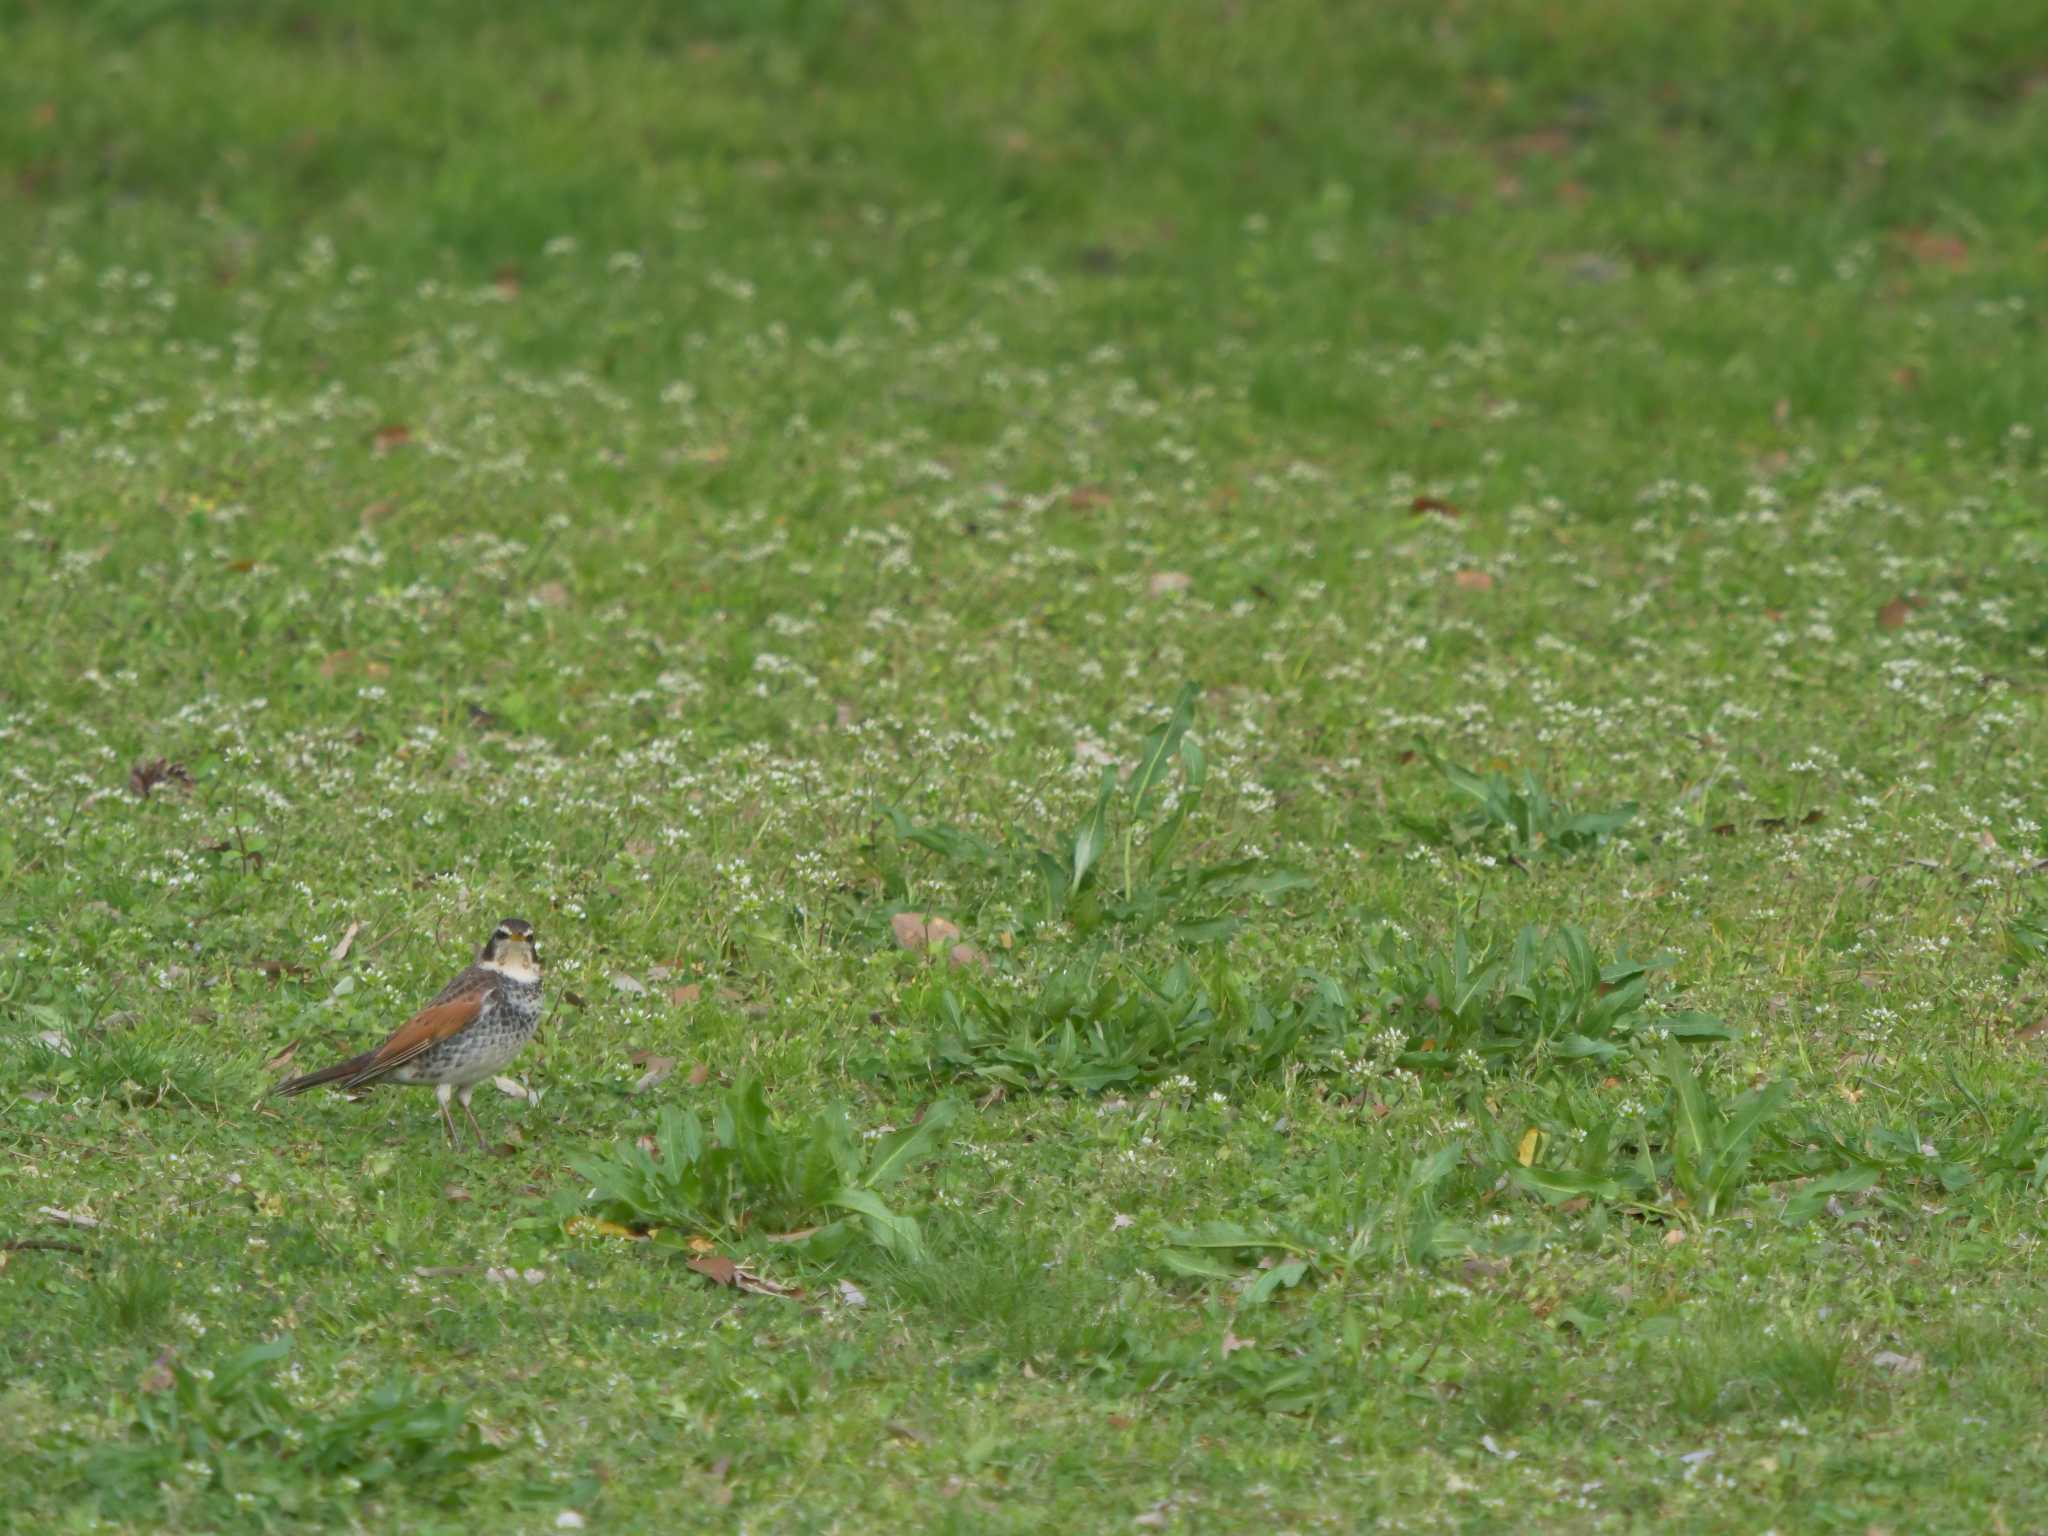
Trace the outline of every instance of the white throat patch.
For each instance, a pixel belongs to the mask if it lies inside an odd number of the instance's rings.
[[[484,960],[479,962],[481,968],[503,976],[512,981],[524,984],[534,984],[540,982],[540,972],[537,965],[523,963],[509,964],[494,960]]]

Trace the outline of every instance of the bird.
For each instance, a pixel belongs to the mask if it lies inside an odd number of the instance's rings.
[[[327,1083],[349,1090],[385,1082],[433,1087],[451,1147],[460,1146],[449,1103],[459,1101],[482,1148],[488,1145],[471,1105],[474,1088],[506,1067],[533,1037],[541,1021],[542,985],[537,939],[531,923],[510,917],[498,924],[476,959],[424,1007],[376,1048],[317,1071],[288,1079],[270,1090],[274,1096],[294,1096]]]

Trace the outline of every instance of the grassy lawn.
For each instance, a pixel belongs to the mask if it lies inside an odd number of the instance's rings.
[[[0,1526],[27,1531],[1649,1531],[2048,1531],[2048,1105],[2048,471],[2048,23],[2037,4],[1655,3],[794,0],[494,5],[0,2],[0,1406]],[[423,1090],[266,1100],[268,1085],[381,1041],[511,915],[538,928],[552,1011],[539,1041],[476,1106],[496,1146],[451,1152]]]

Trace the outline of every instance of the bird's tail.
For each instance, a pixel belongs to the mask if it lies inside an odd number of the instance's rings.
[[[285,1080],[272,1089],[271,1094],[279,1096],[294,1096],[315,1087],[353,1077],[369,1065],[373,1052],[366,1052],[358,1056],[314,1072]]]

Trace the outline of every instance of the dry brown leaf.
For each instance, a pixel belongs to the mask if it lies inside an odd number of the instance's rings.
[[[361,922],[351,922],[340,940],[330,952],[330,960],[338,964],[347,958],[354,941],[362,926]]]
[[[691,983],[672,989],[667,995],[670,1002],[675,1005],[693,1004],[701,1000],[702,988],[700,983]]]
[[[1967,270],[1970,264],[1970,252],[1967,243],[1957,237],[1920,228],[1907,228],[1895,231],[1892,237],[1896,245],[1914,261],[1924,266],[1936,266],[1957,272]]]
[[[519,297],[524,273],[517,265],[507,264],[497,269],[493,276],[492,285],[500,298],[508,301]]]
[[[941,944],[950,944],[959,939],[961,931],[953,923],[941,917],[912,912],[901,912],[891,919],[892,933],[897,944],[904,949],[922,952]]]
[[[156,1356],[150,1368],[138,1382],[138,1391],[145,1394],[155,1394],[170,1390],[175,1383],[175,1375],[171,1367],[173,1352],[167,1347]]]
[[[168,784],[189,792],[194,782],[185,765],[159,757],[132,766],[127,786],[138,798],[146,799],[159,787]]]
[[[2035,1039],[2048,1032],[2048,1013],[2045,1013],[2032,1022],[2015,1032],[2015,1038],[2021,1040]]]
[[[1462,511],[1458,506],[1444,499],[1433,496],[1422,495],[1415,497],[1411,503],[1411,513],[1418,515],[1434,513],[1444,518],[1454,520],[1462,517]]]
[[[1098,485],[1083,485],[1068,493],[1065,501],[1069,507],[1078,510],[1086,510],[1107,504],[1113,499],[1108,490]]]
[[[388,453],[410,442],[412,438],[411,430],[405,425],[393,423],[380,428],[375,434],[373,440],[373,451],[380,456]]]
[[[1148,581],[1148,594],[1157,597],[1185,592],[1192,587],[1192,577],[1186,572],[1168,570],[1154,573]]]
[[[1482,570],[1468,568],[1457,571],[1453,578],[1455,585],[1462,589],[1472,591],[1490,591],[1495,585],[1494,578],[1488,573]]]
[[[985,969],[988,965],[987,957],[980,951],[965,943],[954,944],[949,952],[949,963],[955,967],[963,967],[979,965]]]
[[[1913,605],[1906,599],[1902,597],[1891,600],[1878,611],[1877,620],[1880,627],[1889,630],[1896,630],[1905,626],[1913,610]]]
[[[350,650],[338,650],[325,656],[318,667],[322,677],[332,680],[353,665],[356,654]]]
[[[694,1066],[688,1076],[687,1081],[691,1087],[701,1087],[709,1079],[710,1069],[707,1063],[700,1062]]]
[[[443,1194],[445,1199],[452,1203],[462,1203],[471,1200],[471,1193],[466,1186],[456,1183],[449,1183],[444,1188]]]
[[[266,1073],[276,1072],[291,1063],[303,1039],[302,1037],[293,1040],[271,1059],[265,1062],[262,1070]]]
[[[646,1070],[629,1091],[633,1094],[641,1094],[656,1086],[672,1072],[676,1063],[674,1058],[662,1056],[646,1056],[645,1061]]]
[[[687,1267],[705,1276],[718,1285],[736,1289],[749,1294],[796,1299],[803,1295],[801,1288],[786,1286],[748,1270],[727,1256],[716,1253],[686,1260]]]

